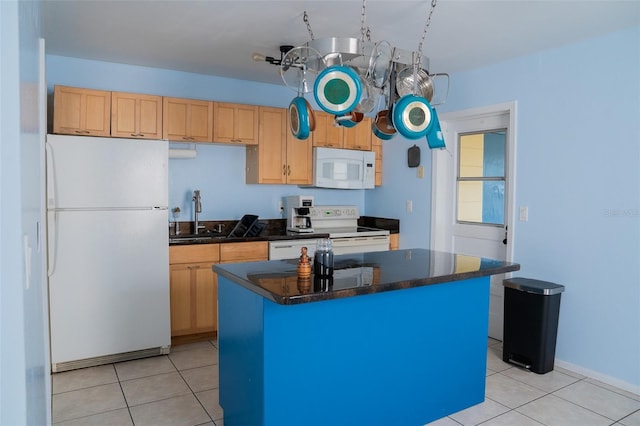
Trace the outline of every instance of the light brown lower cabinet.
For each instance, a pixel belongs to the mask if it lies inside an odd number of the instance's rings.
[[[262,241],[258,242],[246,242],[215,244],[200,244],[173,246],[169,246],[170,272],[170,300],[172,344],[182,343],[209,339],[217,333],[218,301],[218,275],[211,270],[215,263],[225,263],[268,260],[268,241]]]
[[[399,234],[390,234],[390,250],[398,250],[399,248]]]
[[[212,270],[213,263],[197,263],[193,264],[183,264],[171,265],[170,269],[171,337],[199,333],[213,332],[217,330],[217,275]]]
[[[172,246],[169,249],[170,269],[170,298],[171,320],[171,336],[173,337],[203,333],[212,333],[217,331],[217,275],[212,270],[212,265],[219,262],[219,244],[202,244],[198,245]]]

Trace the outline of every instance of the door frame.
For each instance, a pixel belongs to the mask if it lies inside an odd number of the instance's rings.
[[[507,178],[505,191],[509,201],[505,215],[505,224],[508,230],[506,253],[506,261],[510,262],[513,258],[515,229],[513,225],[515,221],[516,150],[517,144],[517,101],[512,101],[503,103],[440,114],[440,121],[444,137],[447,144],[446,149],[433,150],[432,161],[431,231],[430,248],[434,250],[451,252],[453,248],[453,227],[448,225],[455,223],[455,203],[456,197],[455,184],[457,139],[457,134],[452,134],[453,123],[463,121],[479,119],[505,114],[509,115],[509,128],[507,134]],[[443,224],[444,218],[449,222]]]

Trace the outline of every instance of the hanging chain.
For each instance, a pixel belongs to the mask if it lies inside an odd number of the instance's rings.
[[[308,32],[311,40],[314,40],[314,35],[310,25],[308,14],[305,10],[303,16],[303,21],[304,21],[307,27]]]
[[[422,64],[422,54],[423,46],[427,31],[430,25],[431,20],[436,4],[437,0],[432,0],[430,9],[425,25],[418,47],[416,61],[414,65],[414,74],[418,73],[417,72],[417,66]]]
[[[365,37],[367,33],[367,28],[365,27],[366,13],[366,0],[362,0],[361,21],[361,26],[360,30],[361,34],[361,53],[364,57],[364,49]]]

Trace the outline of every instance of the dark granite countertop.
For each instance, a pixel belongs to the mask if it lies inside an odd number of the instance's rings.
[[[315,278],[299,279],[296,272],[297,260],[275,260],[271,261],[213,265],[213,270],[220,275],[278,304],[297,304],[348,297],[436,284],[516,271],[520,269],[519,264],[477,257],[420,249],[404,249],[391,251],[336,255],[334,260],[335,272],[332,280]]]
[[[199,222],[206,227],[197,236],[191,233],[193,229],[193,222],[179,222],[180,235],[176,238],[175,229],[170,228],[169,235],[169,246],[178,245],[223,243],[240,242],[272,241],[298,239],[319,238],[328,238],[330,234],[324,233],[312,233],[308,234],[292,232],[286,230],[286,219],[266,219],[260,221],[265,223],[264,229],[259,236],[231,238],[225,237],[235,225],[238,221],[205,221]],[[399,220],[366,216],[361,216],[357,225],[387,230],[392,234],[399,233]],[[222,232],[217,232],[218,228]]]

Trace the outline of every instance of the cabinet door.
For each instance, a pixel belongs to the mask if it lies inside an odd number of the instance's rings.
[[[162,139],[162,97],[157,96],[119,92],[112,92],[111,108],[112,106],[111,117],[112,122],[111,131],[111,136],[120,137],[148,139]]]
[[[195,332],[200,332],[213,331],[217,330],[217,300],[218,288],[217,275],[213,272],[211,263],[193,265],[194,283],[194,311],[195,311],[193,327]]]
[[[399,248],[399,234],[390,234],[390,250],[398,250]]]
[[[171,336],[177,336],[215,331],[217,327],[217,275],[212,270],[212,263],[203,263],[170,265],[170,298],[171,320]]]
[[[170,265],[170,297],[171,335],[174,336],[182,335],[191,333],[192,325],[192,308],[191,269],[189,264]]]
[[[256,146],[248,146],[246,154],[246,183],[274,184],[282,184],[286,183],[286,133],[286,110],[281,108],[259,107],[259,144]]]
[[[372,140],[372,151],[374,151],[376,155],[375,160],[375,186],[382,186],[382,140],[378,138],[372,134],[371,138]]]
[[[54,90],[54,109],[53,132],[59,134],[87,135],[96,136],[110,136],[111,92],[55,85]]]
[[[213,103],[209,101],[201,101],[195,100],[165,97],[163,100],[163,138],[174,141],[191,142],[211,142],[213,138]]]
[[[371,122],[371,118],[364,118],[360,123],[353,127],[344,129],[344,148],[349,149],[371,151],[371,139],[372,135]]]
[[[214,142],[235,143],[249,145],[254,145],[258,143],[258,107],[251,105],[236,104],[228,103],[214,102],[214,119],[215,123],[214,130]]]
[[[313,183],[313,177],[312,172],[313,168],[312,161],[312,136],[304,140],[300,140],[294,137],[288,125],[287,130],[286,156],[287,170],[286,180],[288,184],[295,184],[300,185]]]
[[[313,142],[313,146],[329,147],[334,148],[343,148],[343,126],[334,126],[334,116],[323,111],[314,111],[316,127],[313,133],[312,131]]]

